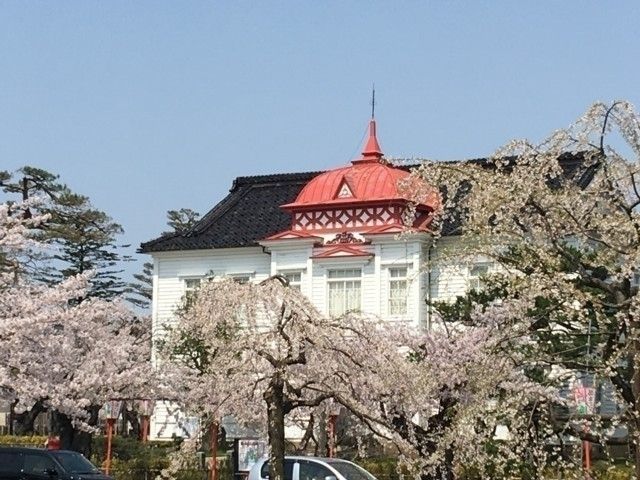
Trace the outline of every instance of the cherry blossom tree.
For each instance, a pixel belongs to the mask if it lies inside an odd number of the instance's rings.
[[[183,311],[171,332],[164,347],[166,368],[175,386],[186,409],[197,414],[219,419],[226,415],[232,415],[239,422],[259,428],[264,426],[269,439],[272,478],[284,479],[285,420],[287,416],[319,405],[331,396],[326,387],[334,373],[326,367],[332,363],[329,356],[339,354],[338,345],[346,332],[342,326],[321,315],[306,297],[284,285],[285,280],[278,277],[258,284],[242,284],[230,279],[213,279],[203,284],[189,307]]]
[[[398,323],[392,324],[359,313],[333,319],[321,315],[304,295],[273,278],[259,284],[241,284],[229,279],[213,279],[203,284],[187,308],[180,312],[164,343],[162,363],[166,383],[174,388],[176,397],[189,412],[211,419],[231,415],[243,424],[264,429],[269,438],[272,478],[283,478],[284,434],[285,422],[308,416],[312,407],[331,408],[331,403],[341,405],[380,438],[398,446],[409,464],[425,478],[453,478],[454,471],[464,465],[486,466],[488,443],[493,442],[496,428],[510,418],[512,442],[495,448],[503,450],[505,461],[494,469],[505,468],[508,460],[529,458],[523,446],[528,433],[524,415],[518,420],[509,417],[509,412],[524,412],[523,405],[547,400],[553,393],[530,381],[514,367],[515,361],[496,347],[509,336],[506,330],[497,330],[491,314],[482,326],[445,333],[422,333]]]
[[[138,396],[147,389],[150,376],[150,336],[148,322],[138,319],[120,302],[86,298],[91,279],[91,273],[71,277],[57,285],[51,286],[33,282],[23,275],[16,275],[13,271],[0,273],[0,390],[4,398],[12,402],[16,411],[33,419],[37,413],[48,410],[54,414],[63,447],[88,452],[90,448],[90,430],[96,425],[99,410],[105,401],[112,398],[130,398]],[[35,215],[28,218],[16,213],[26,205],[5,205],[0,205],[0,251],[12,262],[19,262],[21,252],[29,243],[33,246],[37,243],[29,240],[29,229],[46,219]]]
[[[563,378],[587,373],[598,378],[600,383],[614,385],[618,403],[623,407],[620,420],[629,428],[631,441],[636,447],[636,476],[640,478],[640,449],[638,443],[640,432],[640,323],[637,273],[640,257],[639,187],[640,153],[640,118],[628,102],[616,102],[611,105],[596,103],[571,127],[557,131],[538,145],[524,140],[510,142],[485,162],[443,163],[425,163],[414,175],[441,186],[445,197],[440,225],[461,224],[460,238],[455,251],[444,242],[438,243],[439,259],[457,263],[473,262],[480,258],[495,262],[497,273],[490,278],[486,292],[468,297],[445,309],[448,319],[475,325],[480,310],[477,305],[501,298],[499,318],[503,327],[526,326],[520,333],[519,367],[541,385],[557,386]],[[603,423],[594,417],[597,427],[588,433],[581,422],[553,427],[595,442],[607,442]]]
[[[10,284],[16,281],[21,272],[20,264],[27,249],[37,244],[30,236],[30,231],[40,225],[49,218],[48,215],[31,215],[30,208],[37,200],[30,200],[21,203],[9,204],[0,204],[0,276],[0,285]]]
[[[503,346],[519,338],[517,325],[507,329],[497,320],[505,315],[501,305],[492,305],[476,313],[476,325],[424,332],[388,322],[374,323],[363,317],[351,320],[351,337],[343,349],[350,349],[349,362],[342,362],[344,366],[331,365],[342,373],[345,381],[332,384],[334,398],[382,439],[398,447],[406,467],[424,479],[452,479],[464,471],[476,471],[484,478],[505,474],[519,474],[526,464],[538,464],[541,470],[553,453],[544,447],[549,437],[549,432],[534,431],[529,423],[531,415],[543,405],[558,401],[556,392],[531,381],[519,367],[519,355]],[[499,433],[508,429],[508,436]]]

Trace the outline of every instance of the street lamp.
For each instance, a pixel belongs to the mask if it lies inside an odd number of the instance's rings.
[[[108,476],[110,470],[112,453],[112,438],[114,431],[115,422],[119,415],[122,404],[122,401],[118,400],[111,400],[104,404],[103,409],[104,410],[107,423],[107,448],[105,466],[105,472]]]
[[[141,428],[142,435],[141,438],[143,443],[146,443],[148,439],[149,423],[150,416],[152,415],[154,407],[152,400],[147,399],[143,399],[138,401],[138,411],[142,417]]]

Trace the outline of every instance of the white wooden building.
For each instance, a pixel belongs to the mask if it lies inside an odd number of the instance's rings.
[[[161,335],[165,326],[171,322],[182,299],[206,275],[232,276],[241,281],[260,281],[278,273],[287,276],[292,287],[301,289],[324,314],[339,315],[350,310],[361,310],[395,322],[407,322],[418,328],[431,328],[431,320],[427,299],[452,299],[481,282],[481,276],[491,268],[490,264],[480,261],[466,265],[448,265],[444,262],[434,262],[442,248],[455,248],[459,226],[452,224],[443,226],[445,235],[434,249],[428,229],[439,198],[436,190],[411,213],[412,223],[408,234],[402,235],[408,202],[403,192],[410,169],[393,166],[386,162],[377,140],[375,120],[371,120],[368,137],[361,156],[345,167],[323,172],[295,173],[236,178],[226,198],[212,208],[190,232],[166,235],[141,245],[141,251],[152,255],[154,267],[152,317],[155,336]],[[152,423],[151,437],[160,439],[188,433],[190,422],[158,404]]]

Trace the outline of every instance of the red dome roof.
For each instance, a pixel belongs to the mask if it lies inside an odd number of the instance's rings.
[[[294,203],[287,205],[287,207],[333,203],[345,203],[378,200],[389,200],[402,198],[398,190],[399,181],[407,177],[410,173],[376,161],[357,163],[351,166],[335,169],[321,174],[310,181],[302,190],[297,197]]]
[[[377,139],[375,119],[372,119],[369,124],[369,137],[366,143],[360,159],[353,160],[351,166],[334,169],[319,175],[310,181],[302,190],[294,202],[284,206],[288,208],[324,204],[361,202],[398,199],[402,198],[398,191],[399,181],[409,176],[408,172],[392,167],[382,160],[383,154]]]

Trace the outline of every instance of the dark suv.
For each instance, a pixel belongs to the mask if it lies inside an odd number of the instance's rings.
[[[77,452],[61,450],[47,450],[34,448],[0,447],[0,480],[113,480],[113,478],[103,474],[83,456]]]

